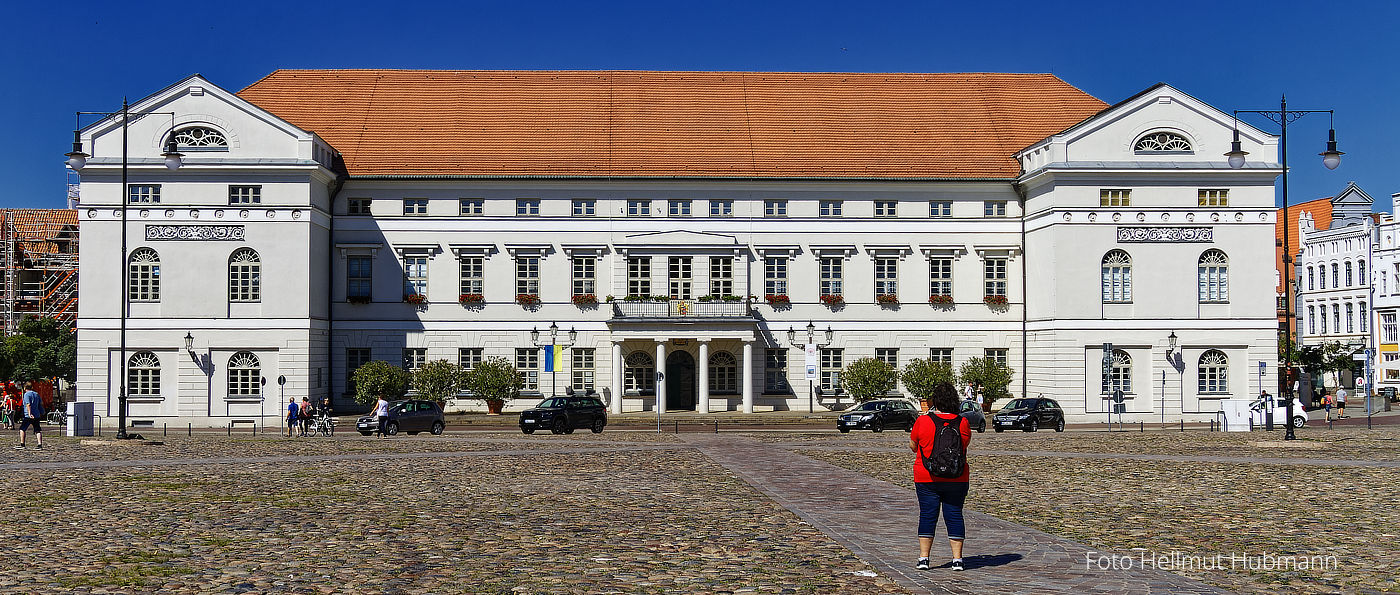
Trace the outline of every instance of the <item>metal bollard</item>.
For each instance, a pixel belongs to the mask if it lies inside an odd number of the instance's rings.
[[[678,420],[674,422],[675,424],[674,428],[673,433],[678,434],[679,432],[679,422]]]
[[[187,427],[187,434],[188,436],[192,436],[192,423],[189,423]]]
[[[719,433],[719,425],[718,420],[715,420],[714,425],[714,433],[717,434]]]
[[[231,429],[232,425],[230,422],[226,427],[226,434],[231,437]]]
[[[167,428],[168,424],[162,424],[162,435],[164,438],[167,434]]]
[[[1140,419],[1140,433],[1146,432],[1145,431],[1144,422]]]
[[[1182,420],[1180,420],[1180,431],[1183,432],[1185,431],[1184,424],[1184,419]]]

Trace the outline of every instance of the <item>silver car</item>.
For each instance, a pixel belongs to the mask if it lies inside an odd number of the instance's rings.
[[[960,410],[960,415],[968,419],[969,427],[980,433],[985,431],[986,427],[986,419],[981,407],[976,402],[968,400],[961,403]]]

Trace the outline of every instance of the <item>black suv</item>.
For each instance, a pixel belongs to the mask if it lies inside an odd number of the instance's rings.
[[[886,399],[866,402],[857,406],[838,417],[837,428],[841,433],[847,433],[853,429],[869,429],[874,432],[882,432],[885,428],[911,430],[920,412],[916,406],[904,399]]]
[[[395,435],[402,432],[412,435],[427,431],[434,435],[442,434],[445,427],[445,419],[443,411],[437,402],[424,400],[390,401],[385,431],[388,435]],[[378,430],[377,418],[372,415],[373,409],[370,414],[360,417],[357,421],[357,429],[361,435],[367,436]]]
[[[538,429],[548,429],[555,434],[572,434],[575,429],[588,428],[594,433],[602,433],[607,422],[606,408],[598,397],[590,396],[566,396],[543,399],[536,407],[520,412],[519,423],[522,433],[532,434]]]
[[[994,428],[997,433],[1009,429],[1019,429],[1033,433],[1042,427],[1054,428],[1056,432],[1063,432],[1065,425],[1064,412],[1056,401],[1046,398],[1018,398],[1010,402],[994,416]]]

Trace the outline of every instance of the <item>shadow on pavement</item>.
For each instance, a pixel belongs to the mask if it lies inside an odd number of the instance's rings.
[[[1020,554],[1010,553],[1012,554],[978,555],[964,557],[965,568],[969,570],[978,568],[1000,566],[1021,560],[1024,557]],[[943,568],[949,566],[952,562],[948,562],[938,567]]]

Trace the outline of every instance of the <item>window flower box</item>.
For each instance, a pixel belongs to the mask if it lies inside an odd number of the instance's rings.
[[[832,307],[840,306],[844,304],[844,299],[842,295],[836,294],[826,294],[819,297],[820,301],[827,306]]]
[[[931,295],[929,298],[929,303],[933,305],[953,305],[954,301],[952,295]]]
[[[572,303],[578,306],[593,306],[599,303],[595,294],[576,294],[571,297]]]
[[[520,306],[531,307],[541,305],[541,300],[538,294],[517,294],[515,302],[516,301]]]
[[[989,306],[998,307],[1003,306],[1007,306],[1009,302],[1006,296],[1002,295],[988,295],[984,297],[984,303]]]
[[[895,305],[899,304],[899,300],[896,294],[879,294],[874,298],[878,304],[885,305]]]
[[[471,293],[459,294],[459,302],[461,305],[468,306],[480,305],[484,304],[484,295]]]
[[[791,305],[791,302],[789,296],[785,294],[765,294],[765,300],[770,306],[777,307],[787,307]]]
[[[414,293],[416,294],[405,294],[403,298],[403,302],[415,305],[420,305],[428,303],[425,295]]]
[[[367,304],[372,302],[372,297],[368,295],[358,295],[354,296],[347,296],[346,301],[352,304]]]
[[[743,300],[743,297],[732,295],[710,294],[710,295],[701,296],[696,300],[703,303],[714,302],[739,302]]]

